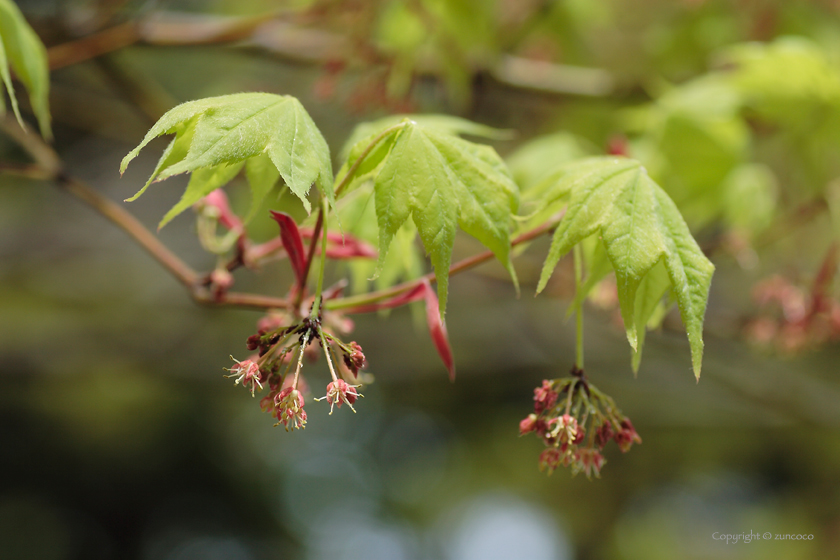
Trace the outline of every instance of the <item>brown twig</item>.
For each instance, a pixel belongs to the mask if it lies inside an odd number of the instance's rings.
[[[85,37],[55,46],[48,49],[49,68],[53,70],[77,64],[126,47],[136,43],[141,40],[139,25],[135,22],[128,22],[106,29]]]
[[[28,166],[23,169],[31,176],[36,168],[41,170],[38,178],[54,180],[61,188],[82,201],[123,230],[187,288],[191,296],[197,303],[262,309],[285,308],[290,305],[287,299],[254,294],[232,292],[217,294],[210,293],[204,281],[205,275],[199,274],[172,252],[136,218],[120,205],[103,196],[84,183],[67,175],[57,154],[39,135],[23,131],[18,124],[7,116],[0,120],[0,126],[28,152],[36,162],[37,167]],[[430,273],[416,280],[400,284],[391,288],[359,296],[335,299],[325,302],[324,307],[330,309],[346,309],[388,298],[414,288],[425,281],[436,282],[435,273]],[[494,254],[489,250],[459,261],[450,267],[449,274],[454,275],[472,268],[493,258]],[[511,242],[512,246],[522,244],[551,231],[562,220],[562,215],[555,219],[517,237]],[[307,263],[312,261],[316,244],[324,221],[322,208],[314,230]],[[347,174],[337,190],[344,186],[352,172]]]
[[[173,253],[153,234],[131,214],[118,204],[104,197],[80,181],[72,178],[61,172],[55,178],[59,186],[84,202],[123,230],[138,243],[185,286],[193,292],[196,287],[196,282],[200,275]]]
[[[0,127],[15,140],[32,156],[42,173],[40,178],[53,180],[66,191],[83,201],[126,232],[184,285],[193,290],[198,277],[197,273],[173,253],[153,234],[131,214],[118,204],[104,197],[79,180],[69,177],[63,170],[62,164],[57,154],[39,135],[22,130],[18,124],[7,116],[0,121]]]

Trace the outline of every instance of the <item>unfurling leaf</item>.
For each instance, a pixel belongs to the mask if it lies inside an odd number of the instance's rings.
[[[428,280],[424,279],[422,284],[425,290],[426,314],[427,322],[432,340],[441,358],[449,373],[450,381],[455,381],[455,366],[447,331],[444,323],[439,312],[439,305],[435,293],[432,289]]]
[[[253,208],[277,180],[264,168],[266,155],[292,192],[299,197],[308,212],[312,209],[307,198],[311,185],[315,183],[332,205],[334,200],[330,154],[325,140],[299,101],[293,97],[262,93],[242,93],[203,99],[182,104],[167,112],[148,132],[142,142],[123,159],[120,169],[123,173],[127,166],[152,139],[165,134],[176,134],[146,184],[130,201],[140,196],[150,184],[181,173],[240,165],[252,158],[257,159],[246,168],[254,199]],[[180,204],[165,217],[164,223],[187,207]],[[195,191],[205,190],[196,185]]]
[[[26,21],[17,6],[9,0],[0,0],[0,77],[10,97],[13,111],[19,123],[23,126],[9,70],[10,66],[29,93],[30,104],[39,124],[42,134],[46,139],[51,137],[49,105],[49,72],[46,49],[38,37]],[[5,104],[1,93],[0,96],[0,114],[5,113]]]
[[[203,203],[215,208],[218,214],[218,222],[223,226],[230,231],[234,231],[241,235],[244,233],[244,225],[237,215],[231,210],[227,196],[222,189],[216,189],[203,198]]]
[[[679,307],[691,348],[694,373],[699,379],[703,350],[702,327],[714,267],[701,251],[675,205],[663,190],[651,179],[639,162],[625,158],[602,157],[583,160],[566,166],[566,173],[558,179],[569,188],[570,198],[565,217],[555,232],[537,291],[542,291],[560,258],[575,245],[593,234],[600,237],[616,275],[620,308],[629,342],[635,353],[640,353],[646,323],[654,313],[656,306],[669,287]],[[660,273],[659,263],[664,266],[664,274]]]
[[[287,253],[299,286],[302,288],[305,281],[306,257],[300,233],[294,220],[290,215],[281,212],[271,211],[272,218],[278,223],[280,230],[280,236],[283,246]]]
[[[518,190],[503,162],[492,148],[471,143],[441,130],[407,120],[358,142],[337,177],[350,190],[369,180],[373,181],[375,206],[379,230],[379,270],[383,264],[392,240],[402,225],[411,217],[434,267],[438,286],[440,314],[444,312],[447,298],[449,270],[455,235],[459,226],[490,249],[516,280],[510,257],[509,230],[519,202]]]

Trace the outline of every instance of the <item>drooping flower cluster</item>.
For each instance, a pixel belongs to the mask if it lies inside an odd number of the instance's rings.
[[[570,467],[573,474],[584,472],[590,479],[593,474],[599,478],[601,468],[606,462],[602,453],[604,446],[613,439],[624,453],[635,443],[641,443],[641,439],[630,421],[616,406],[612,398],[604,394],[588,382],[581,369],[573,368],[570,377],[543,381],[542,385],[534,390],[534,412],[520,422],[520,435],[534,432],[542,438],[547,448],[540,454],[539,469],[550,474],[559,466]]]
[[[258,353],[241,362],[235,359],[236,364],[230,368],[228,377],[235,378],[235,383],[247,387],[253,395],[267,386],[268,394],[260,400],[260,407],[277,419],[276,425],[283,424],[287,431],[297,428],[305,428],[307,420],[304,397],[307,387],[301,373],[305,356],[314,361],[320,353],[318,346],[325,356],[333,380],[326,387],[326,396],[316,400],[327,399],[332,414],[333,407],[347,403],[354,412],[353,405],[361,395],[357,389],[361,384],[351,385],[347,380],[355,380],[365,364],[365,358],[361,348],[356,342],[345,343],[322,326],[320,319],[305,318],[289,326],[285,326],[287,315],[274,313],[260,320],[259,331],[247,339],[247,348]],[[343,356],[343,361],[338,359],[339,351]]]

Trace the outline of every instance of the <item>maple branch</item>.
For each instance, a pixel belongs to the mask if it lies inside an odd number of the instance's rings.
[[[104,197],[84,183],[61,172],[54,179],[61,188],[84,202],[124,231],[192,292],[196,290],[196,284],[199,277],[198,273],[190,267],[172,252],[134,216],[118,204]]]
[[[108,219],[125,232],[188,289],[191,297],[196,303],[217,306],[231,306],[256,309],[289,308],[289,300],[257,294],[232,292],[213,294],[206,285],[205,276],[195,271],[168,248],[134,216],[117,203],[103,196],[83,182],[66,174],[59,156],[39,135],[25,131],[8,116],[0,120],[0,127],[26,150],[36,162],[35,166],[14,167],[12,171],[27,176],[52,180],[65,191],[74,196]],[[324,309],[347,309],[389,298],[415,288],[425,281],[436,282],[435,273],[429,273],[421,278],[368,294],[325,301],[322,305]],[[495,255],[489,250],[464,259],[451,266],[450,276],[466,271],[492,259]],[[562,215],[513,239],[510,246],[515,246],[532,240],[553,230],[562,219]],[[323,223],[323,205],[320,212],[320,228],[316,225],[309,251],[308,263],[311,263]],[[337,190],[345,186],[355,169],[351,168],[340,183]],[[381,140],[381,135],[370,144],[368,151]]]
[[[198,274],[171,251],[135,217],[121,206],[103,196],[81,181],[70,177],[64,172],[62,162],[54,150],[37,134],[25,131],[7,116],[0,121],[0,127],[31,155],[41,173],[38,178],[52,180],[65,191],[78,198],[122,229],[140,245],[192,292],[195,292]],[[32,177],[34,168],[30,167],[26,171]]]

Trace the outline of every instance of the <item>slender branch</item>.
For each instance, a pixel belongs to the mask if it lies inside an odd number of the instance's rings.
[[[231,306],[260,309],[288,308],[289,303],[286,299],[254,294],[231,292],[213,295],[202,282],[203,277],[172,252],[136,218],[121,206],[101,195],[84,183],[67,175],[63,170],[59,157],[39,135],[27,133],[8,117],[0,120],[0,126],[32,156],[41,170],[40,178],[55,180],[59,186],[88,205],[123,230],[184,285],[197,303],[218,306]],[[436,282],[435,273],[430,273],[419,279],[403,283],[388,289],[353,297],[333,299],[322,303],[320,307],[327,309],[345,309],[382,300],[415,288],[425,280]],[[489,250],[460,261],[451,267],[449,274],[454,275],[479,265],[493,258],[494,254]],[[510,243],[514,246],[530,241],[551,231],[563,219],[561,215],[553,220],[519,236]],[[317,223],[310,248],[310,264],[319,235]],[[354,171],[352,166],[338,188],[345,186]],[[323,201],[319,215],[322,230],[325,205]],[[382,138],[378,138],[366,149],[367,153]],[[34,168],[26,167],[26,173],[32,176]],[[326,255],[325,246],[321,252]],[[319,285],[324,280],[321,275]]]
[[[7,175],[22,177],[37,180],[50,180],[54,177],[39,166],[28,164],[21,165],[19,164],[8,164],[4,163],[0,165],[0,173]]]
[[[197,273],[173,253],[135,217],[118,204],[104,197],[79,180],[71,178],[63,171],[60,159],[53,149],[37,134],[26,132],[7,117],[0,121],[0,126],[30,154],[44,173],[43,178],[53,179],[64,190],[83,201],[126,232],[182,283],[192,291],[198,277]]]
[[[47,178],[52,178],[59,174],[62,166],[60,159],[50,145],[46,143],[39,134],[25,130],[20,126],[16,120],[9,115],[0,118],[0,128],[26,151],[33,159],[37,165],[43,172]]]
[[[90,35],[55,46],[48,49],[49,68],[53,70],[90,60],[141,42],[157,45],[182,45],[187,46],[231,42],[251,37],[258,27],[282,14],[283,10],[277,10],[260,16],[246,17],[195,16],[165,12],[155,14],[146,18],[121,24],[98,31]]]
[[[219,298],[214,297],[207,289],[203,290],[197,287],[190,292],[196,303],[218,307],[229,307],[248,308],[257,310],[276,309],[286,309],[289,305],[288,299],[257,294],[234,292],[226,292]]]
[[[425,281],[436,282],[435,274],[431,272],[420,278],[402,283],[390,288],[356,296],[334,299],[324,302],[324,307],[331,310],[346,309],[374,303],[401,294],[417,287]],[[494,258],[494,253],[488,250],[464,259],[451,266],[448,275],[452,276],[475,267]],[[512,247],[532,240],[550,232],[559,224],[563,217],[563,213],[556,218],[534,229],[522,234],[510,242]]]
[[[47,53],[50,70],[71,66],[132,45],[141,40],[140,27],[137,22],[127,22],[98,32],[88,36],[49,48]]]

